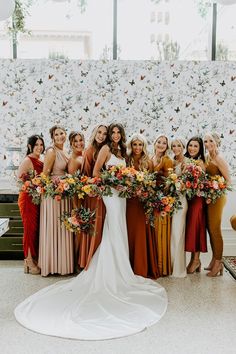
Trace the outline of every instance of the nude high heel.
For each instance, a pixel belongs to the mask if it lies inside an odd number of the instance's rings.
[[[24,260],[24,273],[27,274],[37,275],[41,272],[39,267],[35,265],[31,260],[30,262],[27,258],[25,259]]]
[[[187,270],[187,274],[192,274],[196,272],[201,272],[201,264],[200,260],[193,260],[191,265],[190,266]]]
[[[214,265],[210,272],[206,274],[206,275],[210,277],[214,277],[219,276],[217,275],[223,276],[223,263],[221,262],[220,264]]]

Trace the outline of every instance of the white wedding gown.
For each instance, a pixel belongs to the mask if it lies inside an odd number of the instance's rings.
[[[167,296],[164,288],[155,282],[133,274],[129,261],[126,221],[126,200],[118,197],[117,193],[114,189],[113,197],[104,197],[104,202],[106,206],[106,213],[102,241],[93,258],[87,271],[83,271],[76,277],[71,280],[60,281],[33,294],[16,307],[15,316],[18,322],[33,331],[48,335],[85,340],[99,340],[115,338],[130,335],[141,331],[159,321],[166,311],[167,305]],[[109,165],[125,164],[123,160],[111,155]]]

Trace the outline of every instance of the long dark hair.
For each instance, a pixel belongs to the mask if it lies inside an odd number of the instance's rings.
[[[33,150],[36,144],[37,140],[41,140],[43,144],[43,150],[42,152],[46,151],[45,150],[45,144],[43,139],[42,136],[38,135],[33,135],[29,137],[28,136],[27,145],[27,150],[26,155],[28,155],[33,152]]]
[[[113,123],[108,126],[108,138],[107,145],[109,146],[111,153],[115,155],[116,157],[118,154],[119,149],[122,157],[125,158],[127,157],[126,150],[126,137],[123,125],[119,123]],[[121,135],[121,138],[118,144],[118,148],[115,148],[114,145],[112,138],[112,133],[114,128],[118,128]]]
[[[204,163],[205,162],[204,149],[203,141],[201,137],[195,136],[193,137],[189,140],[187,144],[186,149],[187,150],[184,156],[186,156],[188,158],[192,158],[197,160],[198,159],[202,159]],[[197,155],[198,156],[192,157],[191,157],[188,151],[189,143],[193,141],[197,141],[199,144],[199,151]]]

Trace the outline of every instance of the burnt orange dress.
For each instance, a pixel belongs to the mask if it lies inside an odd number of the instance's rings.
[[[158,271],[157,256],[157,247],[154,235],[149,224],[146,224],[146,219],[145,214],[142,203],[140,202],[138,198],[131,198],[127,200],[127,210],[126,214],[127,222],[128,239],[129,247],[129,256],[132,269],[135,274],[142,276],[146,278],[148,277],[153,279],[157,279],[159,275]]]
[[[24,257],[27,258],[29,250],[33,258],[37,259],[38,255],[39,239],[39,214],[40,206],[32,203],[32,198],[28,193],[24,192],[19,192],[18,205],[19,207],[24,229],[23,240],[23,245]],[[43,163],[38,159],[28,156],[32,163],[33,167],[37,174],[41,173],[43,169]]]
[[[158,265],[158,269],[160,276],[165,276],[170,275],[172,271],[171,268],[171,219],[169,215],[162,217],[156,214],[154,225],[154,230],[156,239],[157,249]],[[158,172],[157,183],[161,184],[162,180],[161,176],[167,177],[169,172],[168,169],[173,167],[173,162],[168,156],[164,156],[161,161],[158,165],[154,167],[154,171]]]
[[[90,210],[96,209],[96,216],[94,229],[95,233],[94,236],[89,235],[86,233],[82,233],[81,236],[78,264],[80,268],[84,268],[87,269],[91,260],[93,255],[98,247],[101,241],[102,237],[103,225],[105,217],[105,206],[102,199],[94,197],[87,197],[82,201],[82,205],[86,208],[90,208]],[[84,175],[92,177],[93,173],[94,166],[96,161],[95,162],[94,156],[95,150],[93,146],[89,146],[85,151],[83,157],[83,162],[81,172]]]

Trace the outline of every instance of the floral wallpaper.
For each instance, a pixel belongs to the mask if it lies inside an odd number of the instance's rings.
[[[98,123],[108,124],[114,121],[123,122],[128,136],[136,132],[143,133],[149,141],[151,153],[153,143],[158,134],[165,133],[170,139],[176,136],[181,136],[187,140],[192,136],[198,134],[202,135],[209,131],[217,131],[221,134],[222,142],[221,150],[229,162],[232,173],[236,175],[236,62],[195,62],[119,61],[99,61],[23,60],[0,60],[0,114],[1,130],[0,153],[0,176],[11,175],[25,153],[27,136],[35,133],[44,135],[46,146],[50,144],[48,129],[55,124],[60,124],[66,127],[69,132],[74,129],[82,131],[87,139],[94,125]],[[21,151],[12,151],[16,148]]]

